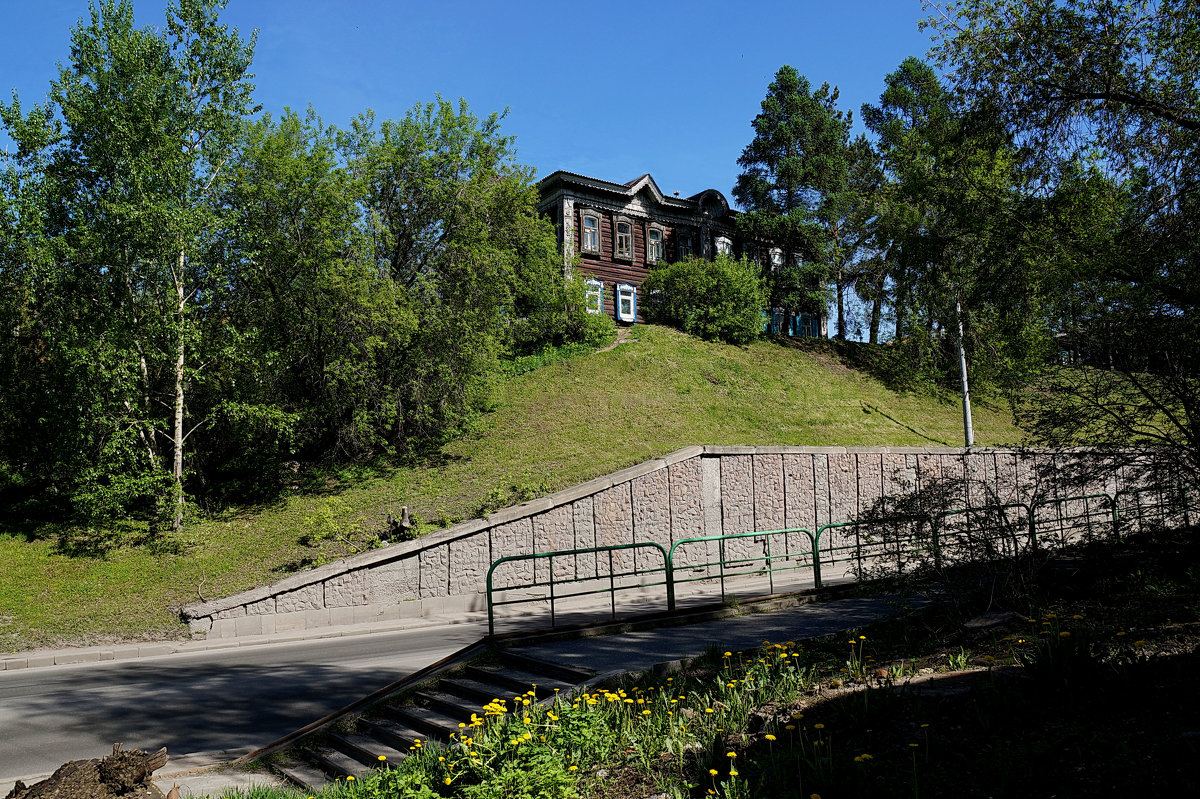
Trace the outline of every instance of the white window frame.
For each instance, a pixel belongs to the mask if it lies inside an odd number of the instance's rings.
[[[732,256],[733,252],[733,243],[731,239],[725,236],[717,236],[715,240],[715,248],[718,255]]]
[[[594,211],[586,210],[581,213],[581,251],[591,253],[600,253],[600,215]],[[588,222],[589,219],[593,221],[593,226],[589,229]],[[592,241],[589,244],[589,234],[591,234]]]
[[[651,224],[647,229],[646,260],[647,264],[654,264],[659,262],[665,260],[665,247],[666,235],[664,230],[660,226]],[[653,237],[657,236],[657,240]]]
[[[588,278],[584,281],[585,289],[585,311],[590,314],[603,314],[604,310],[604,301],[603,297],[604,289],[602,282],[594,278]]]
[[[614,223],[613,258],[632,261],[634,250],[634,227],[632,221],[625,217],[617,217]],[[627,233],[621,233],[622,227],[626,227]],[[626,246],[622,247],[623,238]]]
[[[781,249],[777,247],[774,247],[769,250],[770,256],[770,263],[773,269],[784,265],[783,253]]]
[[[631,324],[636,322],[637,308],[637,288],[627,283],[621,283],[616,285],[615,304],[615,310],[618,321]],[[625,310],[625,302],[628,298],[628,311]]]

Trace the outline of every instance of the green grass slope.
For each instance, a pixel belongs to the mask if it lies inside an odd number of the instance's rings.
[[[409,505],[427,529],[575,484],[692,444],[728,445],[901,446],[961,444],[961,410],[956,398],[893,392],[865,374],[843,366],[828,347],[798,348],[765,341],[743,348],[703,342],[666,328],[638,325],[628,341],[608,351],[557,362],[510,379],[497,389],[494,408],[468,434],[444,447],[438,458],[410,468],[387,468],[328,476],[315,490],[293,494],[269,506],[237,510],[190,524],[182,554],[143,546],[122,546],[97,557],[68,556],[60,543],[66,530],[0,531],[0,650],[183,635],[176,609],[201,599],[211,599],[279,579],[305,562],[331,558],[360,549],[401,505]],[[975,408],[976,442],[981,445],[1009,445],[1022,437],[1005,408],[980,402]]]

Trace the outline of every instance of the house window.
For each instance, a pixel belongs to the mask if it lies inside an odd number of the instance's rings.
[[[626,283],[617,284],[616,291],[616,314],[619,321],[627,323],[634,323],[636,320],[636,287]]]
[[[662,230],[655,228],[650,228],[647,232],[647,249],[646,258],[647,262],[652,264],[664,260],[663,239],[663,234]]]
[[[692,257],[693,253],[693,246],[692,235],[690,231],[677,232],[677,243],[679,254],[679,259],[682,260]]]
[[[594,214],[584,214],[582,218],[583,226],[582,249],[586,252],[598,253],[600,248],[599,241],[599,217]]]
[[[718,255],[731,256],[733,251],[732,242],[728,237],[722,236],[718,236],[716,239],[716,251]]]
[[[604,309],[603,294],[603,284],[599,281],[593,278],[589,278],[584,281],[585,291],[585,309],[587,313],[594,314],[602,314]]]
[[[616,235],[615,258],[632,259],[632,225],[628,222],[617,222],[616,227]]]
[[[783,253],[781,249],[777,248],[770,248],[770,262],[772,267],[779,267],[783,265]]]

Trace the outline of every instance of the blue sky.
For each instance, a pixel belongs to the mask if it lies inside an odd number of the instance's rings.
[[[729,196],[739,170],[735,161],[752,136],[750,124],[777,68],[790,63],[816,86],[827,80],[841,89],[840,107],[853,110],[857,125],[859,105],[877,100],[884,77],[909,55],[924,56],[930,39],[916,26],[923,13],[919,0],[684,2],[644,0],[640,2],[392,2],[361,0],[231,0],[221,18],[245,34],[259,30],[254,67],[257,101],[270,113],[313,106],[326,122],[342,126],[363,110],[373,108],[380,118],[402,116],[408,108],[436,97],[464,98],[479,115],[509,108],[503,131],[516,137],[519,159],[545,175],[559,168],[621,183],[649,171],[664,191],[688,195],[713,187]],[[18,91],[24,105],[43,100],[60,61],[67,61],[70,28],[88,13],[88,0],[0,0],[6,32],[0,54],[0,92]],[[162,25],[165,0],[134,0],[138,25]]]

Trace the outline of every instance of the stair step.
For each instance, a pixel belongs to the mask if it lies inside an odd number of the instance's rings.
[[[549,662],[521,653],[511,650],[500,650],[497,654],[501,663],[531,673],[544,675],[555,678],[569,684],[574,685],[584,682],[594,676],[596,672],[563,664]]]
[[[378,768],[389,763],[397,763],[407,756],[407,751],[401,751],[374,737],[362,734],[347,733],[330,735],[328,741],[330,746],[351,757],[369,767]],[[385,758],[381,762],[380,755]]]
[[[502,689],[495,685],[466,677],[458,677],[454,678],[445,678],[439,681],[437,689],[476,703],[481,708],[495,699],[511,697],[511,692],[506,688]],[[478,708],[472,712],[479,712]]]
[[[453,719],[463,722],[469,722],[473,713],[483,715],[482,704],[442,691],[444,681],[440,681],[435,690],[425,690],[414,693],[413,698],[420,703]]]
[[[344,753],[330,747],[320,746],[304,749],[307,757],[327,773],[336,777],[354,776],[356,778],[364,776],[370,769],[357,760]]]
[[[431,738],[445,743],[449,742],[451,733],[456,734],[460,731],[458,724],[468,719],[455,719],[433,709],[412,705],[400,707],[387,707],[384,712],[387,717],[406,725],[419,732],[425,733],[424,737]]]
[[[287,765],[276,763],[271,766],[278,774],[290,782],[308,791],[319,792],[321,788],[327,781],[326,774],[320,769],[310,764],[302,762],[296,762]]]
[[[361,733],[377,740],[408,756],[410,747],[414,746],[417,740],[424,740],[429,736],[405,723],[389,718],[364,718],[359,721],[358,726]]]
[[[535,684],[538,698],[545,698],[554,694],[556,687],[561,692],[568,693],[575,688],[577,683],[565,681],[546,675],[509,667],[494,667],[470,666],[465,670],[468,676],[478,681],[498,686],[502,692],[499,698],[511,702],[514,696],[533,690]]]

